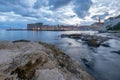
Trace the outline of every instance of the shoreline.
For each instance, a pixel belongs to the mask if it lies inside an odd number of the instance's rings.
[[[6,29],[6,31],[25,31],[23,30],[28,31],[78,31],[76,30],[37,30],[25,29]]]

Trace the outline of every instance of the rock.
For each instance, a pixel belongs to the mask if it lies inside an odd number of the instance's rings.
[[[84,42],[88,44],[88,46],[99,47],[103,42],[108,40],[109,39],[111,38],[99,36],[86,34],[63,34],[60,36],[62,36],[75,39],[81,39],[82,41],[86,41]],[[106,46],[108,45],[104,45],[102,46]]]
[[[61,34],[61,38],[68,37],[70,35],[66,34]]]
[[[81,34],[71,34],[70,33],[69,38],[77,39],[80,39],[81,38]]]
[[[120,54],[120,50],[116,51],[112,51],[112,53],[115,53]]]
[[[70,38],[79,39],[81,38],[81,34],[61,34],[62,39],[63,38],[66,37]]]
[[[98,42],[97,39],[89,39],[87,42],[88,45],[91,46],[95,47],[99,47],[101,43]]]
[[[13,41],[13,43],[18,42],[31,42],[28,40],[16,40],[18,41]]]
[[[81,64],[76,61],[72,60],[69,56],[64,53],[58,48],[53,45],[41,42],[37,42],[21,41],[16,41],[12,42],[8,42],[6,46],[6,43],[0,43],[1,44],[5,46],[0,49],[1,56],[6,57],[6,58],[0,58],[0,61],[4,61],[5,62],[0,62],[0,74],[3,74],[0,76],[0,80],[36,80],[94,80],[83,68]],[[12,56],[4,55],[2,54],[8,53],[9,51],[9,55],[13,55]],[[11,47],[7,47],[9,44]],[[14,48],[11,48],[12,46]],[[7,57],[8,60],[6,60]],[[4,60],[1,60],[2,59]]]
[[[39,57],[33,62],[31,60],[24,65],[19,67],[16,67],[18,68],[11,72],[13,73],[10,74],[17,73],[19,78],[22,79],[30,79],[34,76],[35,72],[35,71],[38,67],[39,65],[41,67],[42,66],[48,61],[47,57],[48,56],[43,54],[39,56],[38,54]]]
[[[81,58],[81,59],[86,66],[88,67],[92,67],[94,64],[94,59],[85,57],[83,58]]]
[[[57,70],[59,69],[46,69],[44,70],[37,70],[36,73],[36,79],[39,80],[65,80],[63,75]]]
[[[108,44],[102,44],[102,46],[106,47],[110,47],[110,45]]]
[[[97,47],[101,46],[104,42],[110,39],[110,38],[98,36],[93,36],[95,35],[91,36],[90,36],[85,39],[87,40],[85,40],[88,45],[93,47]],[[102,46],[106,46],[108,45],[104,45]]]
[[[16,47],[13,45],[14,44],[8,41],[1,41],[0,44],[0,49],[6,49],[8,48],[11,49]]]
[[[14,80],[14,78],[12,77],[8,77],[8,78],[3,79],[5,80]]]

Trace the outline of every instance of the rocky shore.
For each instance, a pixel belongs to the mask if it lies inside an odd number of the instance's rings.
[[[89,75],[83,68],[81,64],[76,61],[72,60],[69,56],[64,53],[58,48],[53,45],[41,42],[32,42],[25,40],[21,40],[17,41],[12,41],[14,42],[4,41],[0,42],[0,80],[94,80],[94,78]]]
[[[106,41],[112,38],[99,36],[95,35],[83,34],[62,34],[61,36],[62,38],[66,37],[76,39],[82,39],[80,40],[84,41],[84,44],[85,42],[88,46],[97,47],[98,47],[102,45],[102,46],[109,47],[109,45],[103,43]]]

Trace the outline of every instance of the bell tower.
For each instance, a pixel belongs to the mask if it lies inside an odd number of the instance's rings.
[[[98,23],[101,23],[101,20],[99,16],[98,19]]]

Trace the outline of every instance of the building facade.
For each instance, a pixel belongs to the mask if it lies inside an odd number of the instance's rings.
[[[64,25],[59,25],[55,26],[57,25],[53,26],[47,25],[43,25],[43,23],[36,23],[34,24],[27,24],[27,30],[66,30],[64,31],[71,30],[77,30],[80,29],[76,26]]]
[[[34,24],[27,24],[27,30],[41,30],[41,28],[43,25],[43,23],[36,23]]]

